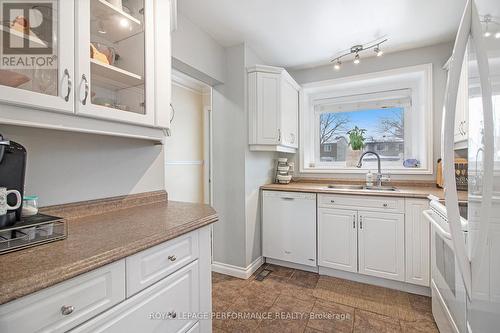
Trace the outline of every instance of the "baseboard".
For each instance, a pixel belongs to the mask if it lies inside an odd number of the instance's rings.
[[[383,287],[426,296],[431,296],[431,291],[429,287],[421,286],[399,281],[392,280],[370,276],[357,273],[343,271],[331,268],[319,267],[319,275],[325,275],[350,280],[367,284],[375,285]]]
[[[212,262],[212,271],[215,272],[235,277],[243,279],[247,279],[251,277],[254,272],[264,263],[264,257],[260,257],[255,260],[249,265],[245,268],[233,265],[217,262]]]
[[[306,265],[289,262],[276,259],[269,258],[265,258],[265,262],[267,263],[276,265],[290,268],[295,269],[311,272],[318,273],[318,267],[316,266],[308,266]]]

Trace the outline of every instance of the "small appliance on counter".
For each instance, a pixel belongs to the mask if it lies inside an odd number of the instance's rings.
[[[278,160],[276,172],[275,183],[280,184],[289,184],[292,178],[294,164],[292,162],[288,162],[288,158],[278,158]]]
[[[34,196],[30,196],[24,197],[25,175],[27,155],[26,149],[20,144],[12,141],[6,140],[0,133],[0,254],[36,245],[66,238],[67,236],[67,229],[65,221],[58,217],[38,213],[38,197]]]
[[[457,190],[468,191],[468,160],[463,158],[455,158],[455,174],[456,184]],[[442,168],[442,160],[439,158],[438,163],[436,179],[436,185],[441,188],[444,188],[444,180]]]

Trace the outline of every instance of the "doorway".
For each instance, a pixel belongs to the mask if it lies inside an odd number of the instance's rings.
[[[212,96],[212,88],[206,84],[178,71],[173,70],[172,79],[172,106],[173,110],[170,134],[165,143],[165,185],[169,196],[168,200],[211,204],[211,124]]]

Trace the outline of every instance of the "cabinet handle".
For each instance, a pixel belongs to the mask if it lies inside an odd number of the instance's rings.
[[[383,205],[384,208],[387,208],[388,206],[387,202],[386,204],[385,202]]]
[[[362,216],[359,216],[360,229],[363,229],[363,223]]]
[[[281,140],[281,131],[282,130],[278,129],[278,141],[280,144]]]
[[[72,83],[71,76],[68,70],[69,69],[65,69],[64,72],[64,77],[68,77],[67,78],[68,87],[66,97],[65,95],[64,99],[68,103],[72,88]]]
[[[172,104],[173,103],[170,103],[170,107],[172,111],[170,119],[170,125],[173,121],[175,116],[175,110]]]
[[[70,315],[72,312],[73,314],[74,308],[75,310],[74,306],[68,305],[63,305],[61,308],[61,314],[65,316]]]
[[[353,229],[357,228],[356,227],[356,215],[353,215]]]
[[[172,311],[168,312],[168,317],[172,319],[174,319],[178,316],[177,315],[175,311]]]
[[[167,257],[169,258],[168,259],[173,262],[176,261],[176,256],[175,255],[171,255]]]
[[[89,86],[87,78],[85,74],[82,75],[82,80],[84,83],[85,90],[85,94],[83,99],[82,102],[83,105],[86,105],[86,103],[89,93]]]
[[[335,203],[335,200],[330,200],[331,203]]]

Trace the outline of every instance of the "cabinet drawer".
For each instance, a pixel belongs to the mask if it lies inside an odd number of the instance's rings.
[[[18,333],[27,332],[64,332],[104,311],[125,299],[125,262],[122,260],[63,282],[33,294],[0,306],[0,332],[14,332]],[[63,307],[73,307],[73,311],[65,315],[63,313]]]
[[[319,207],[330,208],[335,208],[354,209],[360,211],[364,210],[385,212],[404,213],[404,198],[381,197],[377,196],[357,195],[354,196],[350,195],[340,195],[320,194],[318,197],[318,203]]]
[[[195,261],[164,279],[86,323],[76,328],[72,333],[80,333],[84,332],[93,333],[103,332],[110,333],[137,332],[150,332],[181,333],[187,332],[197,322],[197,318],[189,318],[189,314],[198,313],[200,308],[199,285],[199,268],[198,261]],[[197,332],[195,328],[193,332]]]
[[[198,258],[199,254],[198,234],[196,231],[156,246],[126,258],[127,293],[127,297],[133,295],[165,277],[182,267]]]

